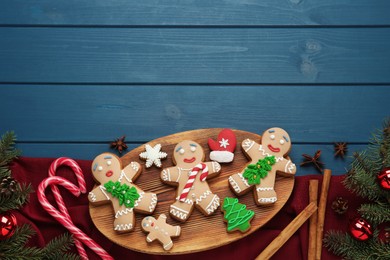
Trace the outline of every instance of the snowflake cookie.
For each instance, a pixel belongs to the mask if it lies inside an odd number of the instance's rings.
[[[146,144],[145,147],[146,152],[143,152],[139,155],[141,159],[142,159],[146,160],[146,168],[148,168],[152,166],[154,163],[159,169],[162,166],[161,159],[165,159],[167,157],[167,153],[161,151],[161,144],[157,144],[153,147],[152,147],[148,144]]]

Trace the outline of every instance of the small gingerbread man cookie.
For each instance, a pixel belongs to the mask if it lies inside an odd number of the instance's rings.
[[[114,226],[114,230],[121,232],[128,232],[133,230],[135,222],[134,211],[141,213],[148,214],[153,212],[157,204],[157,196],[153,193],[145,192],[132,183],[141,174],[142,170],[141,165],[136,162],[132,162],[124,168],[122,168],[121,162],[116,155],[109,153],[103,153],[95,158],[92,164],[92,173],[94,178],[100,185],[93,189],[89,194],[88,199],[92,205],[100,205],[108,203],[112,203],[115,215]]]
[[[166,223],[167,218],[165,214],[161,214],[157,220],[151,216],[143,218],[141,228],[142,226],[143,231],[149,233],[146,239],[147,242],[152,242],[157,239],[163,246],[164,250],[170,250],[173,246],[172,237],[178,237],[181,232],[181,226],[173,226]]]
[[[203,162],[205,154],[201,146],[197,143],[193,141],[185,140],[176,145],[173,152],[173,161],[176,166],[175,167],[165,168],[161,173],[161,178],[163,182],[172,185],[178,186],[176,202],[170,206],[170,215],[174,218],[180,221],[186,221],[190,216],[194,206],[195,206],[206,216],[210,215],[220,206],[220,198],[215,194],[211,192],[207,180],[218,175],[221,169],[220,163],[214,162]]]
[[[254,193],[256,204],[261,205],[265,205],[275,203],[277,200],[276,192],[274,190],[275,179],[277,174],[285,176],[293,176],[296,172],[295,164],[290,160],[285,158],[291,149],[291,140],[287,132],[280,128],[270,128],[263,133],[260,144],[250,139],[244,140],[241,145],[244,153],[251,161],[244,169],[241,173],[235,174],[229,177],[229,182],[230,186],[237,196],[243,195],[254,188]]]

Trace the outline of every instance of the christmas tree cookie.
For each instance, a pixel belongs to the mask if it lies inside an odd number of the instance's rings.
[[[224,221],[227,222],[227,231],[230,232],[237,230],[244,232],[248,231],[250,228],[250,222],[254,216],[254,211],[246,209],[246,205],[238,203],[238,199],[234,198],[226,197],[223,202],[221,210],[224,212]]]

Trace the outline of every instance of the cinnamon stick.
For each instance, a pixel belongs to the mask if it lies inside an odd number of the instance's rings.
[[[316,255],[316,242],[317,222],[317,212],[316,212],[314,213],[313,213],[309,220],[309,233],[308,254],[308,260],[314,260]],[[309,203],[315,203],[315,205],[317,205],[318,193],[318,180],[310,180],[309,183]]]
[[[318,211],[317,233],[316,236],[316,260],[321,260],[322,246],[323,231],[325,219],[325,215],[327,200],[328,193],[331,176],[331,170],[325,168],[324,172],[320,198],[319,202]]]
[[[271,258],[284,244],[302,225],[317,209],[317,207],[314,203],[310,203],[298,216],[294,218],[294,219],[269,245],[264,249],[262,253],[257,256],[256,260],[262,260]]]

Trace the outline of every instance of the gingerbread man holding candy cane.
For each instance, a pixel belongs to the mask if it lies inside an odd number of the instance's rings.
[[[183,222],[188,219],[194,207],[197,207],[205,216],[210,215],[220,206],[220,198],[215,194],[211,192],[207,180],[219,174],[221,167],[219,163],[215,162],[203,162],[205,155],[201,146],[194,141],[186,140],[177,144],[173,152],[173,162],[177,166],[163,169],[160,176],[164,183],[172,185],[178,186],[176,202],[170,206],[170,215],[177,220]]]
[[[256,204],[261,205],[274,204],[277,200],[277,196],[274,187],[276,175],[277,174],[284,176],[294,176],[296,172],[296,168],[292,161],[286,158],[285,159],[291,148],[291,140],[287,132],[280,128],[270,128],[263,133],[260,144],[250,139],[245,139],[241,145],[244,153],[251,161],[244,169],[241,173],[235,174],[229,177],[229,182],[230,186],[236,195],[240,196],[248,192],[253,189]]]
[[[136,162],[132,162],[124,168],[122,168],[121,162],[116,155],[109,153],[103,153],[96,157],[92,164],[92,173],[94,178],[100,185],[93,189],[89,194],[88,198],[91,204],[98,206],[103,204],[112,203],[115,215],[114,226],[114,230],[121,232],[128,232],[133,230],[135,222],[134,211],[141,213],[148,214],[153,212],[157,204],[157,197],[155,193],[145,192],[132,183],[142,172],[142,168],[140,164]]]

